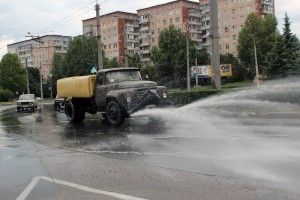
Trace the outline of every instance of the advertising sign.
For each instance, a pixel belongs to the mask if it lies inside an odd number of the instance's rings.
[[[193,77],[193,79],[196,75],[197,73],[198,77],[199,78],[212,77],[212,72],[211,65],[206,65],[204,66],[193,66],[191,69],[191,77]],[[228,77],[232,76],[232,65],[230,64],[221,64],[220,67],[220,73],[221,77]]]

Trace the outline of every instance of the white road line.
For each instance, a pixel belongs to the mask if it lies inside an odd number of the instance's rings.
[[[124,200],[148,200],[131,196],[122,194],[105,191],[96,189],[73,183],[51,178],[49,177],[41,176],[39,177],[34,177],[32,181],[31,182],[19,196],[16,200],[26,200],[27,197],[33,189],[41,179],[47,181],[62,185],[63,185],[74,188],[84,191],[99,194],[101,194],[113,197]]]
[[[16,200],[25,200],[30,193],[37,184],[39,182],[40,178],[41,177],[34,177],[32,181],[30,183],[25,189],[19,196]]]

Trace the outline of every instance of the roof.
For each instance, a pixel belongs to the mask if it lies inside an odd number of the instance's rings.
[[[139,9],[136,11],[141,11],[153,8],[162,6],[178,2],[186,2],[190,3],[199,4],[199,2],[190,1],[186,0],[176,0],[174,1],[173,1],[166,3],[153,6],[145,8]]]
[[[133,13],[120,11],[116,11],[114,12],[109,13],[102,15],[99,16],[102,17],[103,17],[115,14],[126,14],[133,15],[137,15],[137,13]],[[90,18],[82,20],[83,21],[87,21],[92,19],[96,19],[96,17],[91,17],[93,18]]]
[[[33,39],[34,38],[26,40],[18,42],[17,42],[10,44],[6,45],[9,46],[22,43],[31,41],[35,41],[36,39],[40,39],[51,36],[52,37],[66,37],[71,38],[71,36],[56,35],[46,35],[42,36],[39,36]]]

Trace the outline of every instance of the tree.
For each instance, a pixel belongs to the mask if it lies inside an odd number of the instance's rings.
[[[158,47],[153,47],[151,50],[151,59],[158,70],[159,77],[165,79],[161,82],[164,84],[173,81],[180,82],[184,84],[183,82],[186,77],[186,65],[187,61],[186,50],[186,37],[181,31],[177,29],[172,25],[167,29],[161,31],[159,36]],[[190,55],[192,55],[192,52],[196,50],[190,38],[187,39],[190,44]]]
[[[40,93],[40,72],[38,68],[32,67],[28,67],[28,71],[29,83],[30,93],[36,94],[36,95]]]
[[[79,36],[75,37],[74,37],[70,43],[65,59],[65,63],[66,68],[63,73],[66,77],[75,76],[86,75],[90,73],[90,68],[98,63],[97,48],[97,41],[95,37]]]
[[[8,54],[4,55],[0,63],[0,86],[4,89],[10,90],[11,92],[16,93],[16,92],[21,93],[25,91],[26,89],[26,74],[24,66],[23,68],[17,55],[18,54],[7,53]]]
[[[262,72],[270,66],[269,58],[271,55],[275,40],[276,40],[276,31],[277,21],[274,15],[268,15],[263,19],[252,12],[247,18],[244,26],[239,34],[238,41],[238,56],[241,62],[243,67],[247,69],[249,77],[253,77],[255,73],[255,63],[254,48],[254,44],[256,44],[257,52],[257,58],[259,67],[259,71]]]
[[[115,68],[120,67],[119,63],[117,58],[114,58],[110,60],[108,59],[105,60],[104,63],[105,68]]]
[[[136,67],[140,68],[141,66],[140,59],[140,55],[139,57],[138,53],[135,53],[131,55],[128,55],[128,66],[131,67]]]
[[[283,32],[282,36],[279,32],[277,35],[275,44],[272,53],[270,60],[271,64],[267,70],[267,73],[274,77],[281,76],[290,73],[296,72],[300,72],[299,52],[300,48],[300,44],[298,38],[292,33],[290,28],[291,22],[289,21],[289,17],[285,13]]]
[[[283,31],[282,38],[283,36],[283,41],[285,45],[286,53],[286,58],[287,62],[285,68],[286,71],[289,72],[294,72],[298,71],[299,73],[299,64],[298,60],[299,56],[300,44],[298,39],[291,31],[290,27],[291,23],[287,14],[285,14]]]

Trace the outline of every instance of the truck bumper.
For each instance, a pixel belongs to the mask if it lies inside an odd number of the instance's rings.
[[[129,115],[134,113],[148,106],[152,106],[151,105],[158,107],[164,107],[172,105],[172,103],[167,99],[161,97],[157,94],[155,90],[148,90],[136,104],[131,107],[128,111],[128,113]]]

